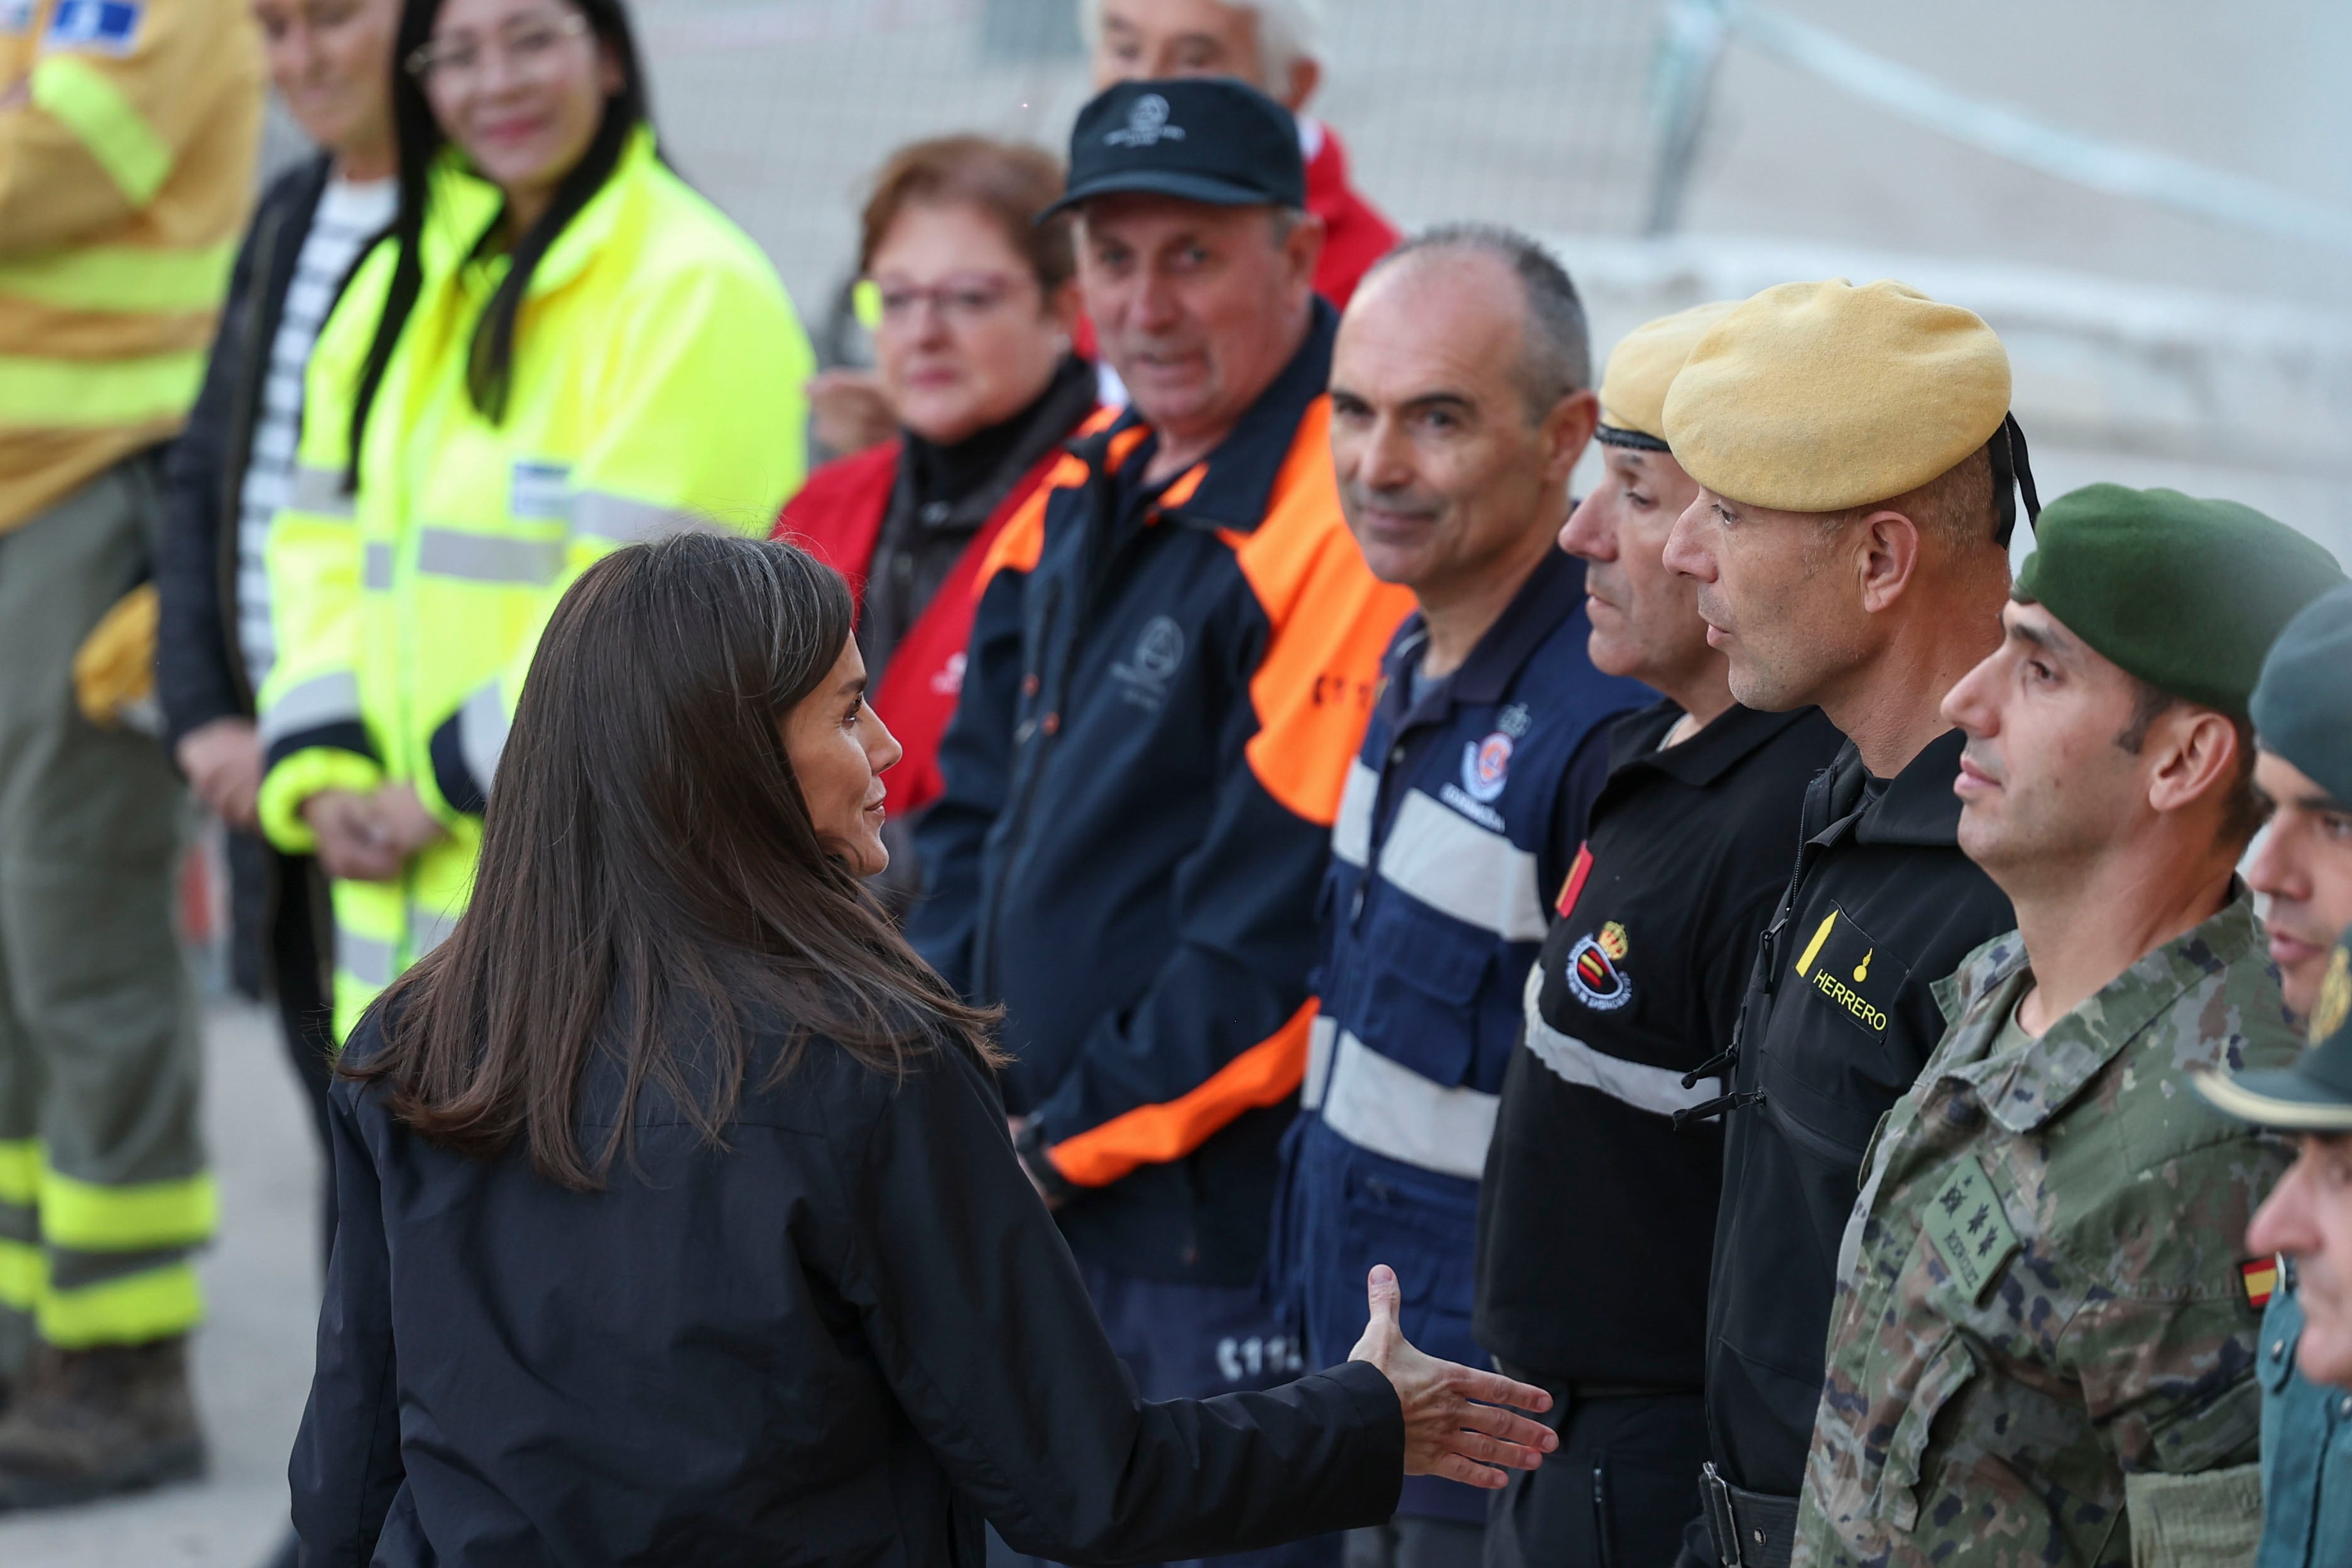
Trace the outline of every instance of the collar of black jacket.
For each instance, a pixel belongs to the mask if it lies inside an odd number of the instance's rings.
[[[1956,728],[1930,742],[1896,776],[1874,792],[1856,747],[1849,741],[1832,763],[1832,799],[1860,784],[1863,800],[1850,815],[1853,835],[1857,843],[1956,847],[1961,804],[1953,788],[1966,734]]]
[[[1311,314],[1307,336],[1288,362],[1200,466],[1202,477],[1180,503],[1165,508],[1162,516],[1197,527],[1252,532],[1272,506],[1276,484],[1296,442],[1299,424],[1328,385],[1338,317],[1333,308],[1318,295],[1310,301]],[[1128,432],[1151,428],[1132,403],[1108,429],[1070,447],[1094,468],[1109,460],[1114,468],[1134,460],[1152,444],[1121,437]]]
[[[1802,707],[1782,712],[1762,712],[1734,704],[1685,741],[1662,751],[1658,744],[1685,711],[1669,699],[1620,718],[1612,731],[1611,774],[1636,767],[1651,767],[1692,788],[1706,789],[1747,757],[1813,710]]]
[[[1493,704],[1503,700],[1535,651],[1582,604],[1584,574],[1581,563],[1559,551],[1549,551],[1462,665],[1449,677],[1426,688],[1423,701],[1406,710],[1405,696],[1412,687],[1406,666],[1423,657],[1427,638],[1425,618],[1417,608],[1402,626],[1384,661],[1381,701],[1390,706],[1392,721],[1402,726],[1441,719],[1456,705]]]

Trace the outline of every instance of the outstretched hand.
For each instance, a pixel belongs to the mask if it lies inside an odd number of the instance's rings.
[[[1405,1475],[1435,1475],[1492,1490],[1507,1485],[1502,1468],[1534,1469],[1559,1442],[1554,1432],[1502,1406],[1543,1413],[1550,1408],[1551,1397],[1540,1388],[1426,1355],[1404,1339],[1398,1321],[1402,1289],[1391,1268],[1377,1264],[1367,1277],[1370,1320],[1349,1359],[1371,1363],[1390,1379],[1399,1396],[1405,1422]]]

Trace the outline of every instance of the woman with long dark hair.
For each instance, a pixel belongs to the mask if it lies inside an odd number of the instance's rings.
[[[792,546],[695,534],[619,552],[591,568],[555,611],[527,682],[485,826],[477,894],[454,935],[397,981],[353,1034],[331,1100],[341,1223],[320,1329],[315,1385],[290,1468],[306,1562],[350,1564],[980,1563],[983,1516],[1016,1548],[1068,1562],[1176,1557],[1258,1546],[1386,1518],[1407,1470],[1499,1487],[1502,1466],[1532,1467],[1550,1434],[1500,1405],[1545,1408],[1539,1390],[1420,1355],[1395,1331],[1395,1277],[1374,1270],[1371,1321],[1352,1362],[1270,1392],[1146,1405],[1111,1351],[1057,1229],[1010,1149],[986,1025],[918,960],[857,880],[883,868],[881,779],[899,750],[867,706],[844,583]]]
[[[262,828],[286,852],[316,851],[332,878],[337,1033],[391,980],[446,934],[471,886],[481,811],[539,631],[561,593],[591,562],[622,544],[693,527],[759,531],[798,482],[806,343],[773,270],[747,237],[664,165],[648,120],[644,75],[620,0],[404,0],[394,45],[393,114],[400,174],[395,220],[356,272],[312,353],[290,500],[272,520],[267,549],[277,658],[257,702],[267,771],[257,798]]]

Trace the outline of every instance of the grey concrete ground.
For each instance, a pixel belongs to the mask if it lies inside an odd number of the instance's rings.
[[[9,1568],[257,1568],[279,1542],[287,1527],[286,1460],[308,1391],[318,1303],[313,1185],[318,1171],[313,1138],[295,1080],[282,1058],[270,1017],[243,1005],[219,1005],[208,1011],[205,1124],[222,1189],[224,1228],[201,1267],[211,1316],[196,1342],[196,1394],[213,1447],[209,1479],[123,1501],[48,1514],[0,1516],[0,1563]]]

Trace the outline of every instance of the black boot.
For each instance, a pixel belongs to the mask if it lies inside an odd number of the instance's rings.
[[[37,1349],[13,1402],[0,1419],[0,1510],[61,1506],[202,1476],[205,1457],[189,1385],[184,1335],[150,1343],[65,1351],[44,1345]]]

